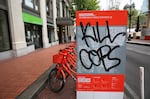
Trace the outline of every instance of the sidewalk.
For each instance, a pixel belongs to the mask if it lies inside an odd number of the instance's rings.
[[[64,48],[71,44],[71,43],[67,44],[63,44],[44,49],[39,49],[27,55],[11,59],[0,61],[0,99],[14,99],[24,91],[28,88],[29,88],[31,84],[37,80],[40,76],[52,66],[52,56],[57,53],[58,53],[59,50]]]

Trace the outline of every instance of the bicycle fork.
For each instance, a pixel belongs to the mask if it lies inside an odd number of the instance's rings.
[[[63,66],[69,75],[69,76],[75,80],[76,80],[76,79],[72,73],[76,74],[76,72],[71,69],[69,65],[70,64],[65,64],[67,65],[63,65]]]
[[[57,74],[56,77],[57,79],[58,75],[62,75],[64,82],[66,82],[66,76],[62,68],[58,68]]]

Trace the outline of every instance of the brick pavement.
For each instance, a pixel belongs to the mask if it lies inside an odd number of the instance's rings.
[[[59,49],[62,49],[66,47],[72,43],[67,43],[69,44],[63,44],[55,46],[48,48],[39,49],[29,54],[19,57],[11,59],[0,61],[0,99],[13,99],[17,97],[20,94],[28,87],[41,75],[51,66],[52,66],[52,56],[57,53],[58,53]]]

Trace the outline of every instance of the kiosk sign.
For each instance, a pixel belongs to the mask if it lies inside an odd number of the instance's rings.
[[[127,24],[127,18],[128,16],[127,11],[78,11],[76,14],[76,25],[77,47],[77,73],[78,71],[76,84],[77,86],[77,99],[84,99],[82,98],[91,99],[100,99],[95,97],[100,96],[106,96],[102,99],[109,99],[111,98],[107,98],[106,94],[113,99],[112,97],[114,97],[114,99],[123,99],[124,83],[124,78],[125,68],[126,58],[125,47]]]

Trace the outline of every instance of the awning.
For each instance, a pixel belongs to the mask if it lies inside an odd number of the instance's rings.
[[[68,25],[73,25],[73,23],[74,23],[72,18],[70,17],[58,17],[56,20],[57,25],[65,25],[63,26]]]
[[[42,19],[39,17],[31,15],[27,13],[23,12],[22,14],[23,20],[24,22],[29,23],[40,25],[42,25]]]

